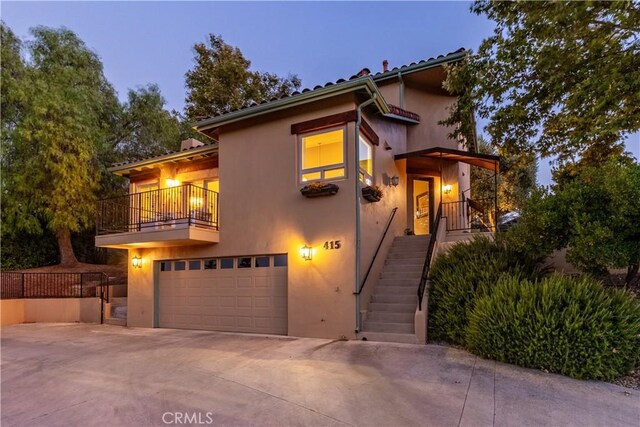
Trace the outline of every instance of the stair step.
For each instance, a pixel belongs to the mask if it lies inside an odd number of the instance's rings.
[[[405,275],[400,274],[396,273],[386,273],[386,277],[382,277],[378,280],[376,288],[378,287],[383,288],[400,286],[399,287],[415,286],[414,287],[419,285],[420,279],[420,275],[415,275],[411,278],[406,278]],[[390,277],[394,275],[398,275],[402,277]]]
[[[418,284],[417,282],[409,286],[388,285],[388,286],[381,285],[380,281],[376,287],[375,287],[373,295],[416,295]]]
[[[415,288],[412,294],[397,295],[385,294],[374,294],[371,299],[371,303],[380,303],[403,304],[417,304],[417,294]]]
[[[127,297],[113,297],[110,299],[110,303],[112,307],[117,306],[127,306]]]
[[[394,264],[385,264],[383,268],[383,273],[392,272],[406,272],[411,273],[416,272],[421,273],[423,268],[423,263],[419,264],[398,264],[392,263]]]
[[[127,317],[127,306],[119,306],[113,307],[112,305],[111,310],[111,317],[121,318],[126,319]]]
[[[426,250],[422,251],[416,251],[408,250],[410,251],[391,250],[388,254],[387,259],[419,259],[423,261],[426,257],[427,251]]]
[[[416,308],[417,304],[413,303],[413,304],[387,303],[377,303],[373,302],[369,304],[369,310],[372,312],[378,312],[376,311],[385,312],[408,313],[415,313]]]
[[[409,323],[413,324],[414,320],[414,313],[404,313],[382,312],[368,312],[366,322],[381,322],[404,323]]]
[[[397,281],[395,282],[405,281],[405,285],[410,283],[415,284],[419,283],[422,273],[422,269],[418,270],[412,271],[383,271],[380,276],[380,282],[385,281]]]
[[[364,325],[364,331],[380,332],[397,333],[401,333],[414,334],[414,325],[411,323],[400,323],[378,322],[372,322],[366,321]]]
[[[424,259],[418,258],[387,258],[385,262],[385,265],[412,265],[423,266],[424,264]]]
[[[406,242],[401,243],[393,242],[391,247],[395,250],[403,250],[407,251],[411,250],[416,251],[425,251],[429,244],[429,240],[422,242]]]
[[[126,319],[116,318],[112,318],[114,317],[106,319],[105,319],[104,323],[106,324],[118,326],[126,326]]]
[[[374,332],[368,331],[366,332],[361,332],[358,334],[358,338],[363,340],[366,338],[367,341],[382,342],[403,343],[410,344],[420,344],[414,334],[398,333],[390,333]]]

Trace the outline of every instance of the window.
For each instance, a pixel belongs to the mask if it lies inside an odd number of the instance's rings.
[[[204,269],[216,269],[217,265],[217,260],[215,259],[206,259],[208,260],[204,260]]]
[[[186,262],[184,261],[177,261],[174,263],[175,271],[182,271],[186,269]]]
[[[286,267],[287,265],[287,255],[275,255],[274,258],[274,266],[277,267]]]
[[[251,257],[240,257],[242,258],[238,258],[237,261],[238,268],[251,268]]]
[[[160,270],[163,271],[171,271],[171,262],[166,262],[166,261],[160,263]]]
[[[300,151],[301,155],[300,164],[300,178],[301,182],[320,180],[326,180],[343,178],[346,176],[345,161],[345,153],[344,128],[341,128],[317,133],[304,135],[300,137]]]
[[[373,145],[366,139],[361,135],[359,139],[359,177],[360,181],[367,185],[373,185]]]
[[[189,262],[189,270],[200,270],[201,268],[201,261],[199,260],[192,260],[190,261]]]
[[[223,258],[221,259],[220,260],[220,268],[223,269],[233,269],[234,263],[234,258]]]
[[[269,256],[259,256],[255,258],[255,267],[269,267],[270,265],[270,260]]]

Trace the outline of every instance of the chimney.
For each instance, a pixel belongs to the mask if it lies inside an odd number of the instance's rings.
[[[382,63],[383,67],[383,72],[387,72],[388,70],[388,60],[384,59]]]
[[[371,73],[369,69],[365,67],[356,75],[359,77],[366,76],[370,74]]]
[[[190,139],[182,140],[180,150],[182,151],[193,148],[205,145],[204,143],[200,141],[193,138],[188,138]]]

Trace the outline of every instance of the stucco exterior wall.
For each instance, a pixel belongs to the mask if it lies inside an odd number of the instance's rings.
[[[22,323],[71,323],[75,322],[92,323],[100,323],[100,302],[99,298],[47,298],[45,299],[27,299],[1,300],[0,305],[2,325],[8,325]]]
[[[129,250],[129,257],[136,255],[143,257],[143,268],[129,270],[128,310],[128,326],[154,327],[154,262],[158,260],[288,253],[288,334],[296,336],[338,338],[342,336],[349,338],[355,337],[355,212],[355,173],[353,163],[355,145],[355,123],[346,124],[347,150],[347,178],[334,182],[341,188],[336,196],[307,199],[301,195],[298,171],[298,147],[297,136],[291,134],[291,124],[355,109],[355,103],[342,100],[341,104],[329,105],[323,103],[317,108],[306,107],[297,113],[290,111],[288,115],[246,124],[244,128],[222,129],[219,140],[220,218],[220,243],[210,245]],[[314,247],[313,261],[304,261],[298,252],[305,244]],[[342,246],[337,250],[323,250],[324,241],[341,240]]]
[[[421,91],[410,87],[406,87],[404,100],[405,104],[405,109],[420,115],[421,119],[420,125],[414,126],[408,128],[407,144],[407,151],[410,152],[435,147],[440,147],[458,149],[458,142],[447,137],[452,130],[438,124],[438,121],[448,118],[449,113],[448,109],[452,106],[455,101],[454,97]]]

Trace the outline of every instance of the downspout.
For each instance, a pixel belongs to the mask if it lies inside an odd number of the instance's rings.
[[[355,194],[356,234],[355,272],[355,297],[356,333],[360,332],[361,328],[360,303],[360,296],[359,292],[361,277],[361,245],[360,212],[361,196],[359,176],[359,150],[360,128],[362,120],[362,109],[375,101],[377,97],[377,93],[373,93],[371,98],[358,105],[356,110],[357,114],[355,129],[355,149],[354,160],[355,172],[354,176]]]
[[[399,106],[400,108],[404,109],[404,82],[402,78],[402,73],[399,71],[397,75],[400,83],[399,90],[399,101],[400,105]]]

